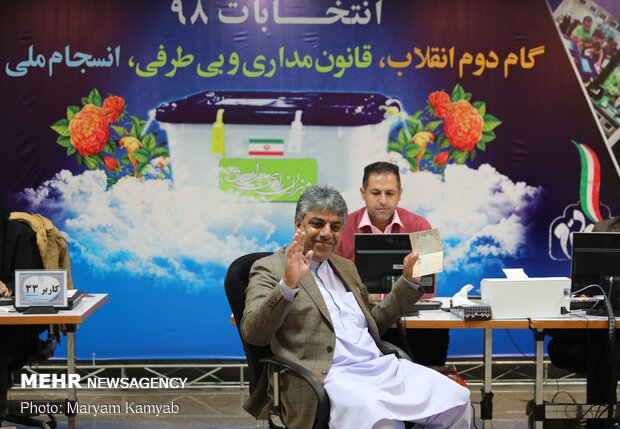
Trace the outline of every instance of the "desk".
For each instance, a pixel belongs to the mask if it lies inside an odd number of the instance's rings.
[[[452,313],[441,310],[421,310],[419,315],[405,318],[404,324],[406,328],[445,329],[484,329],[484,344],[483,363],[484,369],[482,398],[481,403],[481,418],[483,422],[483,428],[489,428],[492,418],[492,329],[527,329],[578,328],[607,328],[607,320],[599,317],[591,317],[587,318],[575,316],[562,318],[544,319],[502,319],[478,321],[465,321]],[[544,342],[537,337],[536,348],[536,363],[535,400],[536,404],[542,404],[542,376],[543,370]],[[440,300],[444,308],[448,307],[450,298],[437,297],[432,299]],[[542,428],[542,422],[536,422],[537,429]],[[231,324],[235,324],[235,319],[231,314]]]
[[[422,310],[418,316],[405,318],[405,327],[409,328],[446,329],[484,329],[484,353],[483,357],[484,373],[483,379],[484,383],[481,402],[481,418],[483,421],[483,428],[490,427],[490,421],[492,418],[492,393],[491,389],[492,373],[492,329],[526,329],[530,327],[530,321],[526,319],[491,320],[479,321],[465,321],[457,316],[448,312],[441,310]],[[448,306],[449,298],[433,298],[441,301],[444,307]]]
[[[608,328],[608,321],[605,317],[585,315],[585,312],[576,312],[563,317],[547,318],[536,318],[530,320],[530,327],[536,331],[536,353],[535,398],[534,397],[536,407],[535,414],[535,425],[536,429],[542,429],[544,416],[543,387],[543,369],[544,347],[544,335],[542,335],[543,330],[548,329],[604,329]]]
[[[608,322],[606,318],[594,316],[586,316],[584,312],[575,313],[561,317],[547,318],[474,321],[465,321],[450,313],[440,310],[423,310],[418,316],[406,318],[405,325],[408,328],[484,329],[484,385],[481,404],[481,417],[483,421],[483,427],[488,427],[488,422],[492,417],[492,393],[491,388],[492,372],[492,329],[518,329],[531,328],[539,334],[546,329],[608,329]],[[542,429],[544,414],[542,410],[543,404],[543,375],[544,335],[536,335],[535,374],[535,385],[534,400],[538,411],[535,412],[535,429]],[[434,298],[441,300],[446,305],[447,298]]]
[[[39,325],[61,324],[66,325],[67,347],[67,374],[75,374],[75,333],[79,325],[87,319],[105,303],[108,299],[108,294],[85,294],[82,300],[71,310],[62,310],[55,314],[25,314],[16,312],[12,306],[6,306],[0,307],[0,325]],[[69,395],[69,400],[76,401],[76,391],[73,387],[68,389]],[[75,416],[69,416],[69,428],[75,428]]]

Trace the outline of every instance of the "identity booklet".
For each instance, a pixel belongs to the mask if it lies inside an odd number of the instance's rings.
[[[413,277],[417,277],[441,272],[443,268],[443,255],[444,253],[438,229],[433,229],[410,233],[410,237],[412,249],[418,253],[419,257],[413,269]]]

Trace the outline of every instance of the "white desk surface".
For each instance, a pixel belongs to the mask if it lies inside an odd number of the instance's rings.
[[[108,300],[108,294],[85,294],[84,296],[72,310],[61,310],[55,314],[25,314],[17,312],[11,305],[0,306],[0,325],[21,325],[44,324],[81,324],[87,319]]]
[[[510,328],[517,329],[530,327],[530,322],[527,318],[519,319],[512,319],[472,321],[465,321],[461,318],[447,311],[436,309],[438,310],[421,310],[417,316],[413,316],[405,318],[405,326],[408,328],[430,328],[443,329],[447,328],[454,329],[483,329]],[[450,298],[444,297],[436,297],[431,300],[438,300],[442,302],[442,308],[449,308],[449,304]]]
[[[457,316],[449,312],[441,310],[421,310],[418,316],[407,317],[405,325],[408,328],[466,329],[509,328],[518,329],[522,328],[545,329],[603,329],[608,327],[608,321],[606,317],[586,315],[584,311],[576,311],[562,316],[541,318],[503,319],[495,319],[480,321],[465,321]],[[450,298],[442,297],[433,298],[431,299],[441,301],[444,308],[448,308]]]
[[[576,312],[572,312],[566,315],[562,316],[546,318],[532,318],[530,321],[530,326],[535,329],[602,329],[608,327],[608,321],[607,317],[586,315],[585,311],[578,311]]]

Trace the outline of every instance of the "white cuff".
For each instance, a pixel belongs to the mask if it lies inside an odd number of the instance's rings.
[[[282,291],[284,298],[288,301],[293,301],[299,290],[299,287],[293,288],[288,287],[284,281],[283,278],[279,283],[279,285]]]

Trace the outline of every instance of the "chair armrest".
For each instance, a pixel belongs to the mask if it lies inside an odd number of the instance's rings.
[[[274,356],[268,358],[264,358],[259,361],[262,363],[267,363],[273,366],[276,371],[282,368],[285,368],[293,372],[306,381],[313,391],[317,399],[317,409],[315,421],[313,428],[318,429],[327,428],[329,419],[330,409],[330,404],[328,396],[321,381],[318,380],[312,373],[302,366],[285,358]]]
[[[413,361],[409,355],[403,350],[397,346],[387,341],[382,341],[383,345],[394,352],[394,353],[398,358],[407,360],[413,362]]]

